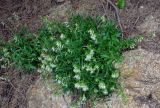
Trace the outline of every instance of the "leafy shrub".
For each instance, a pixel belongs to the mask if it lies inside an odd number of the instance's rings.
[[[90,99],[92,100],[104,97],[109,95],[120,87],[118,80],[120,74],[119,70],[114,67],[117,62],[121,62],[122,58],[122,52],[126,49],[131,47],[135,47],[135,42],[136,44],[137,39],[130,39],[122,40],[120,36],[121,36],[121,32],[116,26],[113,21],[109,21],[102,18],[93,18],[89,17],[75,16],[70,19],[69,22],[64,23],[45,21],[46,26],[41,30],[40,36],[44,35],[47,36],[49,40],[44,42],[43,50],[39,59],[42,62],[38,71],[40,72],[43,77],[47,79],[48,77],[52,76],[55,81],[60,84],[64,91],[64,92],[75,93],[75,91],[78,91],[78,96],[80,101],[84,101]]]
[[[44,21],[44,26],[38,32],[36,37],[34,34],[28,33],[23,32],[15,36],[14,39],[9,42],[4,46],[3,51],[3,60],[7,63],[11,63],[15,66],[27,70],[34,70],[38,68],[38,72],[42,75],[42,77],[47,79],[51,77],[62,87],[63,91],[73,94],[78,91],[78,100],[83,101],[90,100],[94,100],[108,96],[118,89],[120,85],[118,81],[120,74],[119,70],[115,66],[115,64],[122,61],[123,57],[122,52],[129,48],[135,48],[136,42],[141,40],[141,38],[129,39],[121,40],[121,33],[113,21],[109,21],[104,18],[96,18],[77,16],[73,16],[75,17],[71,17],[69,21],[64,23],[48,21],[46,18]],[[22,39],[22,34],[24,35]]]

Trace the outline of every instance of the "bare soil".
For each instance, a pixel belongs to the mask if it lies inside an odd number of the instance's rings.
[[[33,84],[36,79],[38,78],[37,75],[33,75],[32,73],[32,75],[24,74],[24,72],[18,70],[10,69],[6,69],[4,70],[0,70],[1,71],[0,76],[1,77],[0,82],[0,108],[27,108],[27,104],[26,93],[31,84]]]
[[[149,51],[156,53],[160,53],[160,13],[160,1],[158,0],[127,0],[127,6],[124,11],[123,9],[121,12],[121,18],[124,29],[125,35],[126,37],[130,37],[138,35],[142,35],[145,37],[145,41],[141,43],[142,48],[143,48]]]
[[[139,45],[143,48],[149,51],[156,53],[160,53],[160,25],[159,27],[160,21],[160,0],[126,0],[127,4],[126,8],[120,11],[120,16],[125,38],[132,37],[139,35],[143,35],[146,39]],[[0,35],[3,39],[8,40],[12,37],[14,33],[18,31],[22,26],[28,27],[30,31],[35,32],[41,26],[41,22],[40,18],[43,16],[50,15],[53,11],[51,13],[52,8],[59,6],[64,4],[67,0],[61,3],[58,3],[54,0],[0,0]],[[30,85],[34,83],[38,76],[36,75],[29,75],[25,74],[21,71],[12,69],[0,69],[0,77],[8,76],[4,79],[0,79],[0,108],[27,108],[26,92]],[[107,18],[114,18],[115,20],[114,9],[111,7],[101,1],[103,0],[70,0],[72,9],[76,12],[81,13],[85,13],[93,16],[106,14]]]

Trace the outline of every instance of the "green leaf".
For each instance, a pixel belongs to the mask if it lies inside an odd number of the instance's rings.
[[[117,1],[117,5],[120,9],[124,9],[125,7],[125,0],[119,0]]]

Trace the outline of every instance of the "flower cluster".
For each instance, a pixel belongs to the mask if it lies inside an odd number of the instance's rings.
[[[1,57],[0,62],[2,62],[1,68],[6,68],[10,63],[10,54],[7,48],[3,48],[2,50],[3,54],[2,59]]]
[[[84,69],[92,74],[97,70],[99,69],[99,66],[97,65],[92,66],[88,65],[84,65],[83,67],[82,65],[82,69]]]
[[[84,83],[75,83],[75,88],[80,89],[84,90],[82,91],[87,91],[89,89],[87,85]]]
[[[50,56],[44,53],[43,52],[39,58],[40,62],[41,60],[41,65],[39,69],[38,68],[38,72],[42,74],[49,75],[52,73],[52,69],[56,67],[56,66],[53,61],[56,59],[52,60],[54,59]],[[46,52],[47,52],[47,49],[42,49]]]
[[[136,43],[133,43],[130,45],[130,48],[133,49],[137,46],[136,45],[137,42],[138,43],[142,42],[144,39],[144,38],[145,37],[141,36],[134,39],[134,40]]]
[[[100,90],[101,89],[102,89],[104,94],[106,94],[104,95],[108,94],[108,92],[106,88],[106,86],[104,82],[100,82],[98,86]]]
[[[90,35],[90,37],[95,43],[97,43],[96,35],[94,31],[91,29],[88,31]]]
[[[94,54],[94,50],[90,50],[90,51],[86,56],[85,61],[90,61],[92,58]]]

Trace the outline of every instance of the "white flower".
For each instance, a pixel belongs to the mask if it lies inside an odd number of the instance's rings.
[[[47,27],[49,32],[52,33],[52,28],[49,26]]]
[[[90,50],[89,54],[86,55],[85,61],[90,61],[92,58],[94,54],[94,50]]]
[[[51,40],[54,40],[54,37],[50,37]]]
[[[85,61],[90,61],[92,57],[91,55],[87,55],[85,59]]]
[[[89,89],[87,85],[82,85],[82,89],[83,91],[87,91]]]
[[[57,79],[59,79],[59,76],[57,75],[54,77]]]
[[[64,24],[67,26],[65,27],[69,27],[69,23],[68,22],[64,22]]]
[[[55,69],[56,65],[52,63],[50,65],[53,69],[54,67]]]
[[[80,80],[80,75],[75,75],[74,78],[78,80]]]
[[[106,96],[108,93],[108,91],[107,90],[103,90],[103,92]]]
[[[86,66],[86,71],[92,72],[91,73],[91,74],[94,73],[95,69],[90,66]]]
[[[143,38],[142,36],[138,38],[137,41],[138,42],[142,42],[144,38],[144,36]]]
[[[60,36],[61,39],[64,39],[65,37],[64,33],[63,35],[62,33]]]
[[[40,61],[43,63],[41,64],[47,64],[47,61],[45,60]]]
[[[86,97],[83,93],[82,101],[86,101]]]
[[[76,25],[76,31],[78,28],[78,24],[76,22],[75,27]]]
[[[62,83],[61,80],[58,80],[57,83],[60,84]]]
[[[61,42],[59,41],[57,41],[56,44],[59,49],[63,48],[63,46]]]
[[[133,44],[129,47],[132,49],[134,49],[136,46],[136,44]]]
[[[96,69],[99,69],[99,67],[100,66],[96,65],[93,67],[92,67],[88,65],[82,68],[86,68],[86,71],[89,71],[91,74],[95,72]]]
[[[75,83],[75,88],[80,89],[81,85],[79,83]]]
[[[46,70],[49,72],[53,71],[51,70],[53,69],[49,66],[46,66]]]
[[[40,55],[45,58],[47,56],[43,53]]]
[[[41,57],[37,57],[39,58],[37,59],[41,61],[43,59]]]
[[[90,52],[90,55],[94,56],[92,55],[94,55],[94,51],[92,49]]]
[[[5,48],[3,48],[3,52],[7,52],[8,50]]]
[[[98,86],[99,86],[100,89],[106,89],[105,83],[104,82],[100,82]]]
[[[105,22],[106,20],[105,16],[102,16],[101,18],[102,22]]]
[[[120,68],[121,64],[119,63],[115,63],[115,68],[118,69]]]
[[[93,90],[95,91],[93,92],[98,93],[98,90],[96,89]]]
[[[96,65],[95,64],[94,69],[99,69],[99,67],[100,66]]]
[[[96,44],[97,42],[96,35],[93,30],[90,29],[88,32],[90,33],[90,38],[94,41],[95,41]]]
[[[92,69],[92,67],[88,65],[86,67],[86,71],[91,71]]]
[[[73,69],[74,67],[73,72],[78,73],[80,73],[80,69],[75,65],[73,65]]]
[[[74,70],[73,68],[73,72],[78,73],[80,73],[80,69],[75,68]]]
[[[86,67],[86,65],[82,65],[82,69],[85,69]]]
[[[75,83],[75,88],[80,89],[80,87],[83,91],[87,91],[89,89],[88,86],[83,83]]]
[[[52,47],[52,51],[55,52],[56,50],[56,48]]]
[[[39,69],[36,71],[39,73],[43,72]]]
[[[48,56],[45,58],[47,61],[52,61],[52,58]]]
[[[18,37],[16,36],[13,38],[15,41],[16,43],[18,41]]]
[[[119,77],[119,73],[117,72],[113,72],[115,73],[112,73],[111,77],[112,75],[112,78],[118,78]]]

